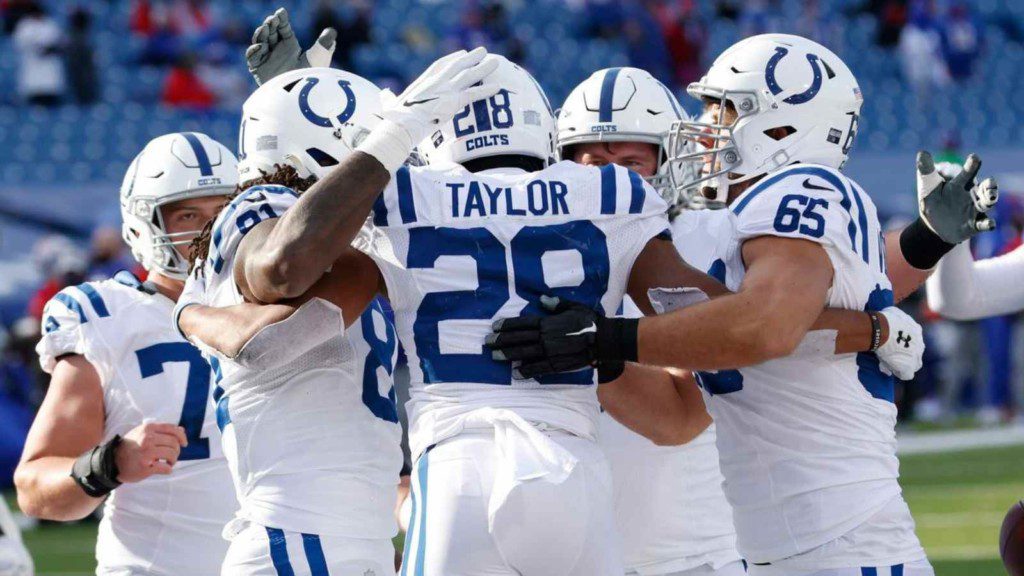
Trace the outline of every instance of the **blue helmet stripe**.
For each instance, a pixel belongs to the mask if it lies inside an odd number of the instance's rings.
[[[607,70],[602,83],[599,102],[599,122],[612,122],[612,109],[615,83],[621,68],[612,68]]]
[[[195,133],[185,132],[182,135],[193,149],[202,176],[212,176],[213,172],[212,165],[205,149],[199,140]]]

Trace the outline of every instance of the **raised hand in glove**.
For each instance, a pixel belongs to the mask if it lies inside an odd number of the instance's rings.
[[[325,29],[309,49],[303,52],[292,28],[287,11],[280,7],[273,15],[267,17],[263,23],[254,30],[251,44],[246,51],[246,60],[250,71],[259,86],[279,75],[293,70],[311,67],[329,67],[336,45],[337,32],[332,28]]]
[[[917,194],[921,220],[946,243],[955,245],[968,239],[980,232],[995,229],[995,222],[987,213],[998,201],[998,187],[994,179],[988,177],[979,184],[975,182],[982,160],[975,154],[969,155],[959,173],[946,175],[936,168],[933,158],[928,152],[921,151],[917,157]]]
[[[532,378],[540,375],[577,370],[588,367],[599,367],[601,381],[610,381],[622,371],[623,362],[637,360],[637,319],[607,318],[598,312],[579,303],[546,296],[541,298],[541,305],[553,315],[543,317],[531,316],[498,320],[492,325],[493,333],[486,338],[485,346],[492,350],[492,358],[498,361],[511,361],[515,363],[514,374],[517,378]]]

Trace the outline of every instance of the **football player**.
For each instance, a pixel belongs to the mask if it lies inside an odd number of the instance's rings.
[[[306,68],[267,80],[244,104],[239,146],[241,191],[220,214],[197,246],[198,260],[179,308],[180,325],[207,354],[215,368],[219,388],[218,419],[242,508],[226,534],[232,539],[222,574],[241,575],[312,573],[393,574],[396,525],[392,514],[402,461],[401,436],[391,376],[397,354],[395,329],[378,302],[370,303],[377,286],[375,277],[355,277],[343,263],[335,264],[312,288],[271,306],[257,305],[267,297],[249,279],[247,269],[259,262],[264,248],[258,244],[276,223],[303,209],[298,198],[337,190],[329,188],[332,171],[379,122],[380,90],[367,80],[347,72],[325,68]],[[224,307],[239,314],[221,317],[210,335],[189,329],[193,303]],[[315,296],[340,282],[372,282],[367,299],[329,302]],[[267,313],[272,323],[263,330],[253,328],[263,317]],[[220,346],[222,336],[239,339],[233,346]]]
[[[44,307],[42,336],[37,349],[43,367],[53,378],[30,432],[15,477],[20,508],[29,515],[52,520],[75,520],[87,516],[106,500],[96,548],[97,574],[216,574],[228,548],[220,533],[237,507],[213,412],[211,370],[196,349],[170,328],[171,314],[187,273],[187,248],[192,239],[217,212],[237,184],[236,160],[230,150],[201,133],[176,133],[152,139],[130,165],[119,193],[124,237],[136,259],[150,272],[144,283],[125,270],[111,279],[65,288]]]
[[[715,242],[712,270],[739,292],[662,316],[634,320],[605,318],[586,306],[552,301],[556,316],[507,322],[496,327],[501,356],[521,360],[520,373],[534,375],[623,360],[695,368],[716,425],[725,492],[733,508],[739,549],[757,575],[840,575],[895,571],[910,574],[932,574],[898,484],[892,377],[881,369],[878,356],[870,352],[823,357],[799,353],[808,344],[821,348],[822,333],[809,331],[823,305],[875,311],[893,304],[891,285],[885,274],[885,252],[873,203],[858,186],[839,172],[852,143],[862,99],[854,77],[838,57],[817,43],[789,35],[764,35],[747,39],[722,53],[703,80],[688,89],[706,104],[700,121],[680,121],[672,162],[696,163],[701,169],[693,181],[677,183],[681,191],[700,184],[706,200],[729,207],[707,227]],[[893,346],[909,345],[919,335],[897,332]],[[701,146],[695,152],[687,145],[694,140]],[[731,363],[740,370],[720,370]],[[875,330],[871,350],[878,349]]]
[[[413,455],[413,517],[405,551],[404,572],[622,574],[612,518],[607,466],[594,440],[597,424],[596,373],[590,368],[552,378],[521,378],[508,363],[493,360],[481,346],[494,318],[541,310],[541,296],[550,291],[587,300],[595,309],[616,309],[627,289],[642,295],[651,286],[693,286],[712,295],[725,291],[715,280],[686,266],[662,234],[668,227],[665,204],[641,177],[610,165],[602,169],[564,162],[544,169],[553,153],[553,117],[545,96],[531,75],[516,65],[479,49],[442,58],[396,99],[388,99],[381,114],[385,118],[358,147],[279,219],[257,225],[249,232],[252,260],[241,272],[255,302],[276,302],[296,297],[314,285],[329,266],[354,279],[370,276],[377,282],[350,281],[328,298],[343,308],[373,295],[359,292],[375,284],[385,290],[395,310],[398,334],[409,353],[413,384],[409,408]],[[873,333],[862,312],[830,311],[834,321],[847,324],[839,348],[860,349]],[[186,331],[222,342],[213,345],[222,351],[238,343],[202,326],[205,307],[189,307],[181,315]],[[349,245],[372,207],[375,232],[369,256]],[[417,141],[429,167],[404,167],[403,163]],[[519,518],[536,514],[560,519],[523,530]],[[658,383],[675,387],[670,378]]]
[[[689,576],[705,575],[728,576],[744,574],[745,569],[736,547],[731,509],[722,490],[714,426],[709,417],[701,434],[681,446],[659,446],[615,420],[629,418],[613,408],[615,418],[607,410],[601,413],[599,440],[610,462],[614,482],[615,520],[622,540],[626,574]],[[676,168],[666,163],[665,145],[672,124],[687,115],[668,89],[644,70],[626,67],[597,71],[572,91],[557,115],[557,146],[562,159],[593,166],[617,164],[638,173],[661,191],[672,192],[665,170]],[[688,199],[669,195],[669,209],[672,216],[672,240],[686,261],[706,270],[704,231],[699,219],[707,212],[682,209]],[[625,382],[625,378],[599,387],[598,396],[605,403]],[[637,317],[642,316],[628,297],[623,309]],[[673,404],[662,399],[664,413]],[[653,420],[655,415],[647,410],[644,419]],[[671,419],[682,420],[678,414],[668,414]]]

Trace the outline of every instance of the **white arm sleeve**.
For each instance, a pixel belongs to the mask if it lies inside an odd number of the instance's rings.
[[[1005,255],[974,262],[967,242],[956,247],[941,260],[935,272],[927,281],[928,305],[938,313],[949,318],[959,320],[970,320],[1024,311],[1024,247],[1020,247]]]

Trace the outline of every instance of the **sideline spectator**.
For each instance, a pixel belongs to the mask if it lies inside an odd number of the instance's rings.
[[[108,279],[121,270],[129,270],[134,271],[137,266],[135,261],[129,255],[119,229],[112,226],[100,226],[93,231],[91,242],[91,251],[90,260],[86,276],[89,281]]]
[[[981,52],[982,38],[980,27],[970,13],[967,4],[959,3],[951,7],[948,16],[941,29],[941,40],[942,52],[951,78],[957,82],[969,79],[973,75],[974,65]]]
[[[354,0],[349,3],[349,9],[340,17],[333,8],[333,2],[326,0],[320,0],[315,8],[307,44],[311,44],[322,31],[327,28],[334,28],[338,33],[333,60],[334,65],[343,69],[351,69],[352,63],[352,55],[356,48],[371,42],[371,25],[373,14],[373,4],[364,0]]]
[[[94,59],[94,51],[91,38],[91,16],[85,8],[79,7],[74,10],[69,18],[70,27],[67,52],[65,62],[72,93],[77,103],[86,105],[95,102],[98,98],[97,74]]]
[[[697,14],[697,6],[693,0],[686,0],[682,2],[663,2],[655,13],[661,27],[664,38],[672,63],[674,84],[680,86],[685,86],[701,77],[703,71],[702,56],[707,37],[704,26]]]
[[[162,103],[169,106],[205,110],[210,108],[214,105],[216,100],[214,94],[203,82],[195,70],[195,57],[190,54],[186,54],[180,58],[178,63],[168,74],[165,81],[161,98]]]
[[[19,64],[18,85],[19,95],[27,102],[34,105],[53,106],[59,105],[66,91],[66,82],[61,54],[62,48],[61,42],[62,34],[61,28],[54,19],[50,17],[38,3],[33,2],[27,6],[14,31],[13,40],[19,55]]]
[[[926,2],[918,2],[910,6],[910,16],[907,24],[901,31],[898,48],[900,57],[903,77],[913,88],[920,97],[926,96],[931,88],[945,85],[948,81],[948,73],[939,52],[940,40],[931,5]]]
[[[63,288],[83,282],[87,266],[87,257],[68,237],[57,235],[50,235],[39,240],[33,247],[32,258],[44,281],[29,301],[28,314],[37,321],[41,318],[44,305]]]

